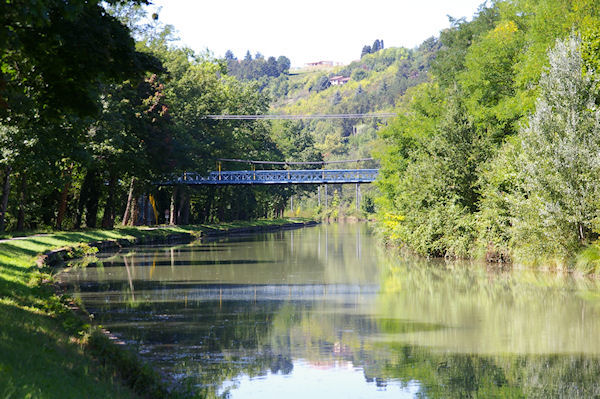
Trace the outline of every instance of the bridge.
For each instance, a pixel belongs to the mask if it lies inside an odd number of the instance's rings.
[[[166,185],[174,185],[178,184],[195,186],[196,185],[272,185],[281,184],[285,185],[290,184],[353,184],[372,183],[377,177],[378,173],[378,169],[312,169],[310,170],[252,170],[230,171],[214,171],[209,173],[208,176],[203,176],[197,173],[186,172],[181,176],[163,183]]]
[[[292,165],[316,165],[335,164],[352,162],[373,161],[372,157],[364,159],[332,161],[296,162],[260,161],[233,159],[219,159],[217,165],[217,171],[212,171],[205,175],[193,172],[185,172],[180,176],[161,182],[160,185],[216,186],[237,185],[280,185],[313,184],[318,185],[318,202],[321,206],[321,185],[324,185],[325,208],[328,208],[328,184],[355,184],[356,190],[356,206],[358,211],[361,195],[360,185],[364,183],[371,183],[375,181],[378,175],[379,169],[310,169],[256,170],[256,165],[265,164],[283,165],[288,168]],[[252,165],[252,170],[221,171],[221,161],[248,163]],[[293,196],[290,196],[290,207],[293,211]]]

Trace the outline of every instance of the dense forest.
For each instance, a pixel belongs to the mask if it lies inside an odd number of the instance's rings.
[[[0,56],[0,230],[97,227],[121,224],[210,222],[280,215],[292,194],[302,194],[295,203],[325,217],[336,217],[338,210],[355,210],[354,193],[334,185],[329,210],[317,206],[315,187],[217,187],[193,190],[183,187],[159,186],[157,182],[185,171],[208,172],[218,158],[247,158],[280,161],[312,161],[378,157],[358,167],[382,166],[378,184],[363,191],[361,217],[376,210],[386,241],[408,247],[426,256],[471,257],[526,263],[549,262],[559,265],[578,263],[584,272],[595,270],[600,250],[595,244],[599,230],[598,175],[599,131],[600,4],[594,0],[507,0],[484,3],[471,20],[451,19],[451,26],[413,49],[384,47],[383,39],[357,49],[357,60],[348,65],[292,70],[288,57],[247,53],[240,60],[229,50],[222,60],[177,46],[172,28],[145,14],[143,0],[134,2],[38,3],[30,8],[2,6],[0,42],[6,50]],[[397,112],[398,118],[286,121],[211,120],[206,114],[318,114],[367,113],[380,111]]]
[[[280,161],[318,161],[323,159],[368,158],[381,120],[306,121],[217,121],[206,118],[208,114],[259,114],[267,112],[330,113],[361,112],[392,108],[407,88],[426,80],[431,59],[439,46],[436,39],[427,40],[419,49],[384,49],[382,39],[364,47],[359,61],[327,71],[291,71],[289,58],[247,54],[240,60],[229,50],[221,60],[178,46],[173,27],[160,24],[158,15],[146,15],[144,2],[94,2],[71,8],[60,2],[45,2],[32,11],[8,9],[4,16],[3,46],[12,49],[2,55],[0,134],[3,149],[0,159],[0,231],[111,227],[118,223],[127,224],[212,222],[280,215],[293,194],[300,194],[309,200],[296,202],[308,211],[336,217],[338,208],[354,209],[352,193],[344,193],[341,186],[332,188],[331,206],[329,210],[316,208],[316,187],[218,187],[194,189],[156,185],[160,181],[188,170],[203,173],[215,169],[217,158],[247,158]],[[335,88],[328,81],[334,75],[348,76],[349,83]],[[366,189],[366,211],[373,212],[373,196]],[[226,169],[243,168],[247,165],[227,164]]]
[[[408,90],[399,103],[397,119],[381,131],[377,153],[381,160],[379,214],[387,239],[428,256],[464,257],[485,257],[490,260],[565,266],[577,263],[583,271],[590,272],[597,268],[598,248],[593,244],[598,237],[600,126],[598,71],[600,64],[600,3],[592,0],[513,0],[492,2],[482,6],[471,21],[457,20],[439,35],[440,48],[431,66],[430,80]]]
[[[272,135],[270,126],[265,121],[217,121],[204,118],[208,113],[261,114],[268,110],[269,100],[252,82],[242,81],[227,74],[227,63],[175,45],[173,27],[161,25],[157,15],[147,16],[141,0],[134,2],[67,2],[58,1],[36,2],[33,7],[2,6],[0,43],[5,50],[0,56],[0,167],[1,171],[0,230],[97,227],[112,228],[115,223],[136,224],[153,222],[190,223],[271,216],[282,212],[291,191],[284,188],[213,188],[192,191],[181,187],[159,187],[156,183],[186,171],[204,173],[215,168],[215,159],[222,157],[244,157],[282,161],[289,151],[320,159],[320,155],[311,153],[313,146],[310,137],[288,136],[289,130]],[[289,65],[282,57],[278,65],[286,71]]]

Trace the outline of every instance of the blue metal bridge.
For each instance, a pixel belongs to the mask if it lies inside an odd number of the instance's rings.
[[[208,176],[203,176],[197,173],[187,172],[181,176],[162,183],[166,185],[250,185],[303,184],[351,184],[372,183],[377,177],[378,173],[378,169],[311,169],[309,170],[252,170],[230,171],[214,171],[209,173]]]

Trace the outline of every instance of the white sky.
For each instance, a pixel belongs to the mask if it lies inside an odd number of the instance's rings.
[[[438,35],[439,31],[449,26],[448,16],[471,18],[483,0],[329,0],[278,1],[274,0],[153,0],[153,7],[163,7],[158,17],[162,23],[174,25],[183,44],[199,52],[209,49],[215,56],[222,57],[228,48],[239,58],[243,58],[248,49],[253,55],[258,51],[266,57],[284,55],[291,59],[292,66],[302,66],[307,62],[325,60],[347,63],[360,57],[361,48],[366,44],[371,45],[375,39],[383,39],[385,47],[403,46],[413,48],[429,37]]]

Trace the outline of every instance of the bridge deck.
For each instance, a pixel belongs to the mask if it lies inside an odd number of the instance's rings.
[[[336,170],[328,169],[315,169],[311,170],[280,170],[232,171],[210,172],[208,176],[201,176],[200,174],[188,172],[182,176],[171,180],[162,184],[169,185],[177,184],[196,185],[262,185],[285,184],[337,184],[370,183],[374,181],[378,174],[378,169],[340,169]]]

